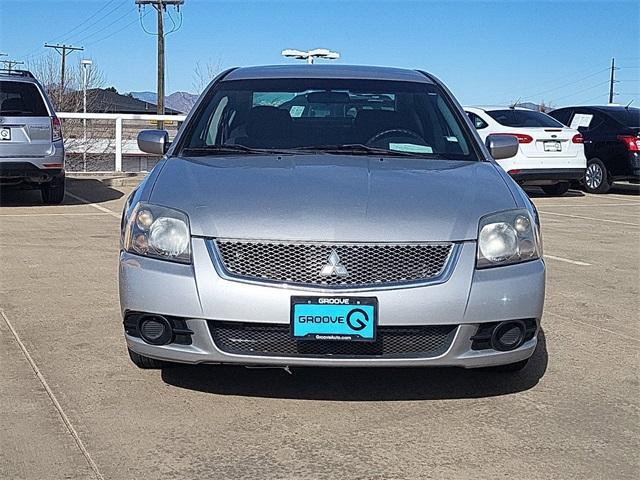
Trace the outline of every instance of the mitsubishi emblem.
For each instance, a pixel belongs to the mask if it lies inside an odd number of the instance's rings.
[[[342,277],[347,276],[348,272],[346,268],[341,264],[341,260],[339,256],[333,248],[327,260],[327,264],[323,267],[320,273],[320,276],[327,277],[334,275]]]

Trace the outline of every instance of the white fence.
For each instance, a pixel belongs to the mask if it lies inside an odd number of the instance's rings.
[[[129,114],[109,113],[92,113],[58,112],[57,116],[62,119],[114,121],[114,138],[109,137],[97,139],[92,135],[90,140],[80,139],[74,139],[73,142],[69,139],[65,139],[65,144],[67,148],[67,153],[73,153],[86,155],[93,153],[97,150],[104,152],[104,149],[108,149],[112,140],[114,147],[115,171],[119,172],[123,170],[123,151],[129,154],[146,155],[138,149],[136,141],[130,139],[123,142],[123,121],[146,121],[151,122],[155,121],[176,122],[181,122],[185,120],[186,115]],[[87,127],[87,131],[91,131],[91,127]]]

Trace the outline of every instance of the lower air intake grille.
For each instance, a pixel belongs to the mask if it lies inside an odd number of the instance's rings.
[[[282,357],[302,357],[327,356],[347,358],[352,357],[382,357],[386,358],[403,357],[429,358],[443,354],[452,343],[457,326],[444,325],[411,327],[378,327],[377,340],[373,342],[294,340],[290,335],[289,325],[274,325],[207,321],[216,346],[221,350],[228,353],[246,355],[258,355]]]

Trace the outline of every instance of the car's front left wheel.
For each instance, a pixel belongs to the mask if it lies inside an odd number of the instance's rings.
[[[138,368],[145,369],[160,369],[167,366],[167,363],[162,361],[147,357],[139,354],[135,352],[128,348],[128,352],[131,360]]]
[[[46,204],[54,205],[59,204],[64,200],[65,192],[65,177],[63,173],[61,176],[55,177],[50,181],[40,186],[41,194],[43,202]]]

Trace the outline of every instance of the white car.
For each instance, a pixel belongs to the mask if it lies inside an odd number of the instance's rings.
[[[570,182],[580,180],[584,177],[586,161],[582,136],[578,131],[567,127],[545,113],[517,107],[465,107],[465,111],[484,142],[489,135],[512,135],[518,137],[519,149],[515,157],[497,160],[498,164],[522,185],[538,185],[549,195],[563,195],[569,188]]]

